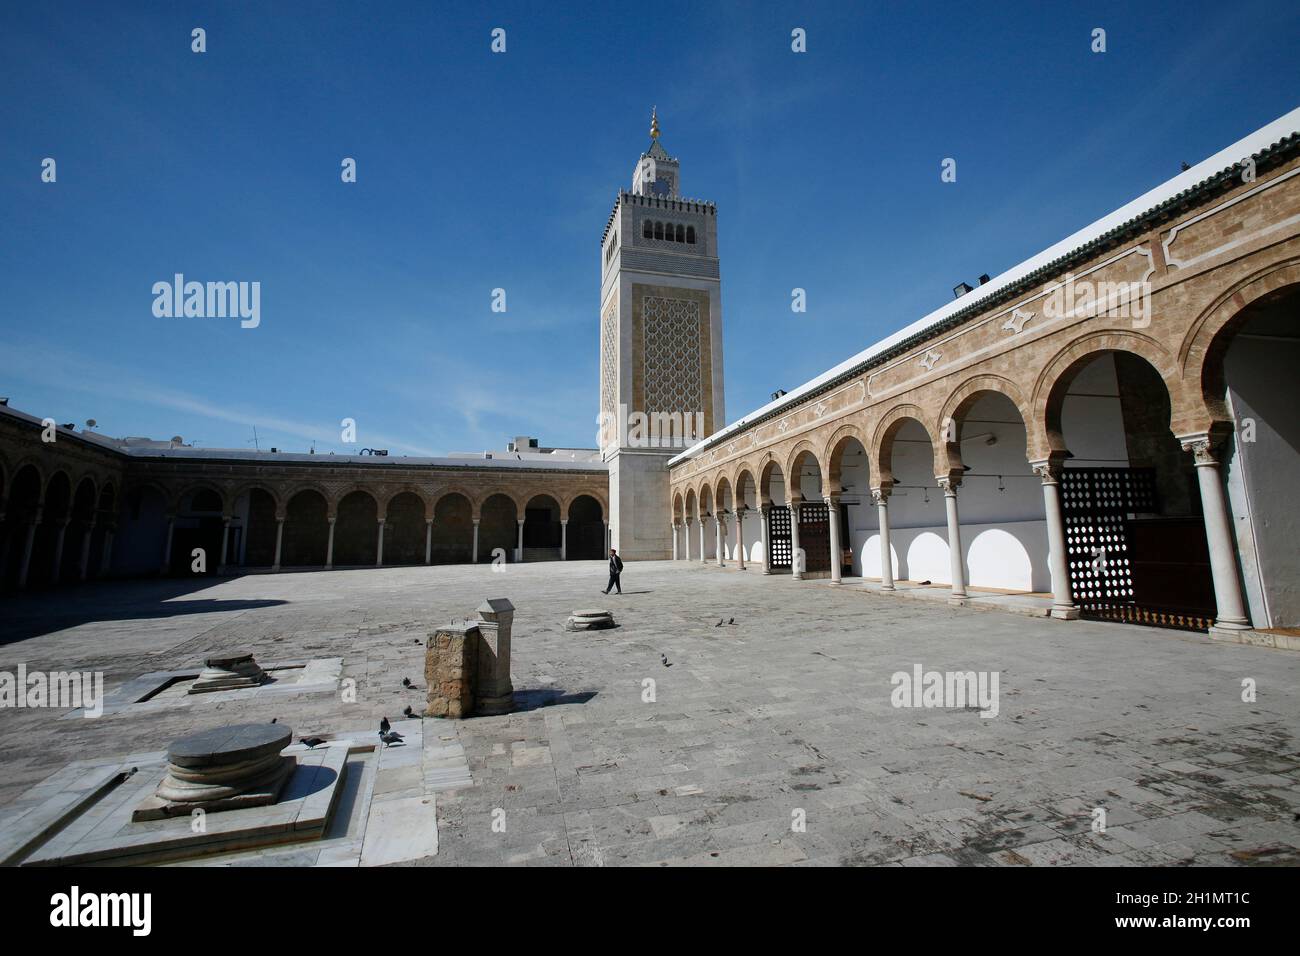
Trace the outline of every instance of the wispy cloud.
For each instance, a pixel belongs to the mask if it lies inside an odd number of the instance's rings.
[[[345,451],[339,439],[339,426],[335,423],[309,422],[271,415],[224,400],[218,402],[203,396],[152,384],[140,379],[138,373],[32,342],[28,342],[5,350],[0,356],[0,372],[12,379],[47,385],[53,381],[70,390],[172,410],[212,420],[249,426]],[[393,436],[368,431],[368,443],[420,456],[436,456],[437,452]]]

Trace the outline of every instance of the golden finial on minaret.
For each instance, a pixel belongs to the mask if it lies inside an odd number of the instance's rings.
[[[653,107],[650,134],[653,140],[657,140],[660,135],[660,130],[657,118],[657,107]]]

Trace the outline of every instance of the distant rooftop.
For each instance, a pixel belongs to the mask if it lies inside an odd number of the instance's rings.
[[[526,448],[517,454],[513,451],[472,453],[457,453],[444,457],[356,454],[284,452],[277,450],[198,448],[184,443],[180,436],[161,441],[142,437],[115,438],[84,428],[77,430],[72,423],[56,425],[58,438],[84,442],[130,458],[139,458],[250,462],[303,463],[322,465],[355,464],[379,467],[401,467],[420,466],[450,468],[475,468],[577,470],[599,472],[608,471],[596,449],[558,449]],[[1,404],[0,416],[41,428],[43,419]]]

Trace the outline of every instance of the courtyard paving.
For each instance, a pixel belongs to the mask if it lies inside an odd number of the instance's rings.
[[[437,793],[437,854],[412,861],[418,865],[790,864],[795,865],[1267,865],[1300,864],[1300,653],[1212,641],[1199,635],[1093,622],[1063,622],[880,595],[851,582],[842,587],[671,561],[629,564],[623,596],[604,597],[602,562],[537,565],[376,569],[92,585],[0,601],[0,669],[102,670],[109,692],[144,673],[187,669],[213,651],[249,647],[261,662],[342,659],[342,679],[356,681],[356,702],[317,685],[273,694],[203,695],[173,707],[164,699],[88,720],[37,709],[0,710],[0,811],[72,760],[161,750],[174,737],[218,724],[279,719],[299,736],[356,730],[423,704],[423,641],[431,625],[471,616],[483,598],[505,596],[514,602],[513,674],[517,711],[502,717],[423,722],[423,739],[465,755],[473,783]],[[983,718],[977,708],[895,708],[890,676],[919,664],[926,671],[998,672],[998,715]],[[573,609],[612,608],[621,627],[603,632],[568,633],[562,624]],[[260,854],[263,863],[313,862],[300,847]],[[1097,807],[1105,810],[1105,832],[1094,832]]]

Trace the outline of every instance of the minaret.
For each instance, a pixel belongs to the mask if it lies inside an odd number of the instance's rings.
[[[719,260],[717,250],[716,207],[710,202],[681,198],[680,163],[663,148],[657,108],[652,111],[649,146],[636,162],[630,191],[620,191],[602,237],[600,445],[610,470],[611,540],[624,559],[671,558],[667,460],[725,424]]]

